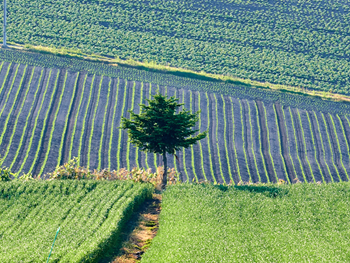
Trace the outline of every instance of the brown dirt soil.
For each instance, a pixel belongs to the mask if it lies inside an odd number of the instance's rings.
[[[155,236],[158,230],[159,226],[159,216],[161,209],[161,194],[153,194],[152,199],[148,200],[136,211],[134,213],[131,218],[127,224],[125,229],[122,235],[122,241],[123,239],[122,247],[110,263],[130,263],[139,262],[143,253],[145,252],[150,245],[152,240]]]

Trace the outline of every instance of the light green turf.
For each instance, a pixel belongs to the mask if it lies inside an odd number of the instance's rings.
[[[350,183],[344,183],[333,184],[299,184],[278,186],[274,185],[266,186],[234,186],[227,187],[215,185],[186,184],[169,186],[163,196],[159,230],[150,247],[142,257],[142,263],[157,262],[157,263],[188,262],[350,262]]]

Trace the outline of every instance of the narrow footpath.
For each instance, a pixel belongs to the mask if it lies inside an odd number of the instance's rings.
[[[121,234],[122,241],[122,246],[119,251],[116,251],[115,255],[99,261],[101,263],[130,263],[139,262],[142,256],[151,244],[152,239],[156,236],[159,226],[159,216],[161,209],[161,194],[154,193],[152,199],[145,202],[134,212],[123,231]]]

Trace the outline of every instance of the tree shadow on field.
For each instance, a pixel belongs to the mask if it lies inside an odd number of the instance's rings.
[[[267,197],[273,198],[280,197],[284,196],[288,194],[288,190],[282,188],[270,186],[262,186],[244,185],[233,186],[234,190],[247,191],[254,193],[257,193],[265,195]],[[222,185],[214,185],[214,187],[220,190],[226,192],[229,188],[233,188],[231,187]]]
[[[243,191],[247,191],[255,193],[260,193],[268,197],[274,198],[279,197],[281,197],[288,194],[288,190],[286,189],[270,186],[257,186],[244,185],[240,186],[234,186],[235,189]]]

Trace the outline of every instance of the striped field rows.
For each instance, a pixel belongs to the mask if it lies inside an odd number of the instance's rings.
[[[151,153],[141,152],[128,142],[127,133],[119,129],[121,117],[129,117],[128,109],[138,113],[140,103],[147,104],[147,100],[158,92],[168,96],[176,96],[183,107],[193,112],[200,111],[200,118],[194,129],[208,132],[208,137],[188,148],[178,151],[175,156],[168,156],[169,166],[179,172],[183,181],[201,181],[206,180],[219,183],[258,182],[275,182],[282,180],[291,183],[299,181],[316,182],[333,182],[349,180],[350,162],[350,116],[311,111],[289,107],[278,104],[267,103],[262,100],[247,100],[211,93],[194,91],[129,80],[57,69],[43,68],[5,62],[0,63],[0,153],[2,158],[1,165],[11,168],[14,172],[38,175],[53,171],[57,165],[61,165],[74,157],[79,157],[80,165],[93,169],[113,169],[140,167],[155,169],[156,166],[163,165],[161,156]]]

